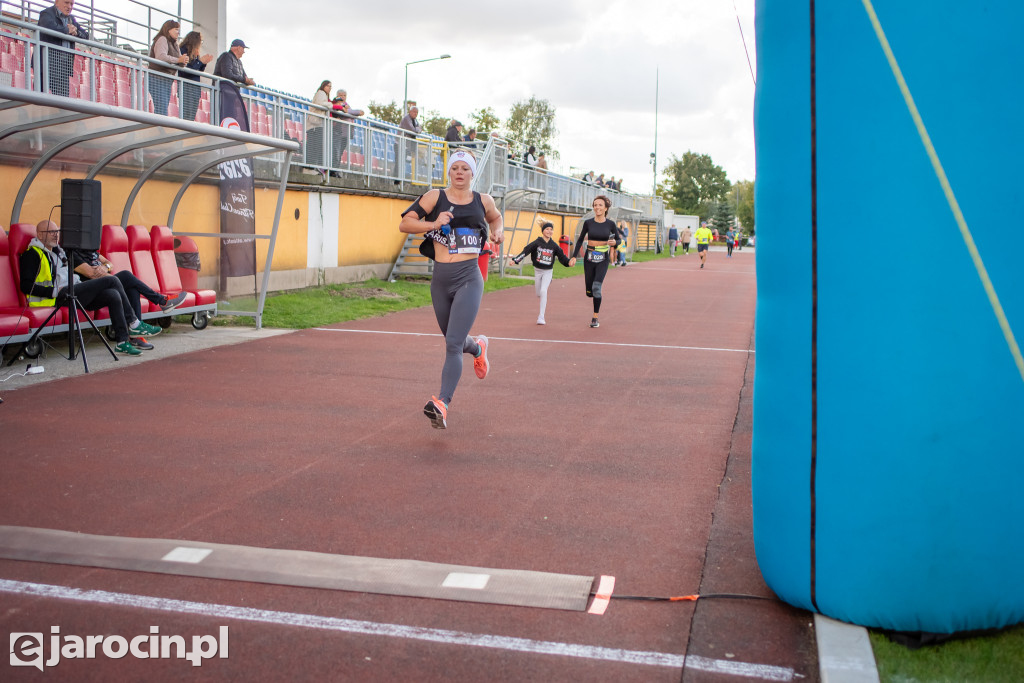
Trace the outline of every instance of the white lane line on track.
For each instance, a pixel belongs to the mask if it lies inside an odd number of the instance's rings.
[[[752,664],[727,660],[717,660],[692,655],[686,657],[686,668],[712,673],[718,673],[726,675],[737,676],[769,681],[793,681],[797,675],[793,669],[769,665]]]
[[[674,268],[660,267],[645,267],[641,269],[644,272],[656,271],[661,272],[690,273],[714,273],[734,275],[756,275],[756,271],[726,270],[717,269],[710,267],[703,269],[696,268],[694,269]]]
[[[743,353],[754,354],[755,350],[743,349],[706,347],[678,346],[672,345],[634,344],[602,342],[524,338],[509,338],[489,336],[491,340],[564,344],[591,345],[619,347],[664,349]],[[399,332],[395,331],[328,328],[310,328],[316,331],[395,335],[441,337],[440,333]]]
[[[684,664],[685,656],[657,652],[628,650],[482,634],[372,622],[188,601],[16,581],[0,579],[0,592],[55,599],[195,615],[210,618],[223,618],[285,626],[291,626],[365,635],[405,638],[453,645],[476,646],[535,654],[556,655],[624,663],[681,668]]]
[[[796,672],[789,668],[648,651],[638,651],[500,636],[372,622],[171,599],[0,579],[0,592],[27,596],[194,615],[207,618],[220,618],[374,636],[395,637],[454,645],[473,646],[526,653],[561,656],[643,665],[678,668],[684,667],[707,672],[777,681],[793,681]]]

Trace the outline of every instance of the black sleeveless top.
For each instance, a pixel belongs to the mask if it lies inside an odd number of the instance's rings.
[[[478,254],[482,251],[489,234],[489,228],[480,193],[474,191],[471,202],[467,204],[453,204],[442,189],[439,193],[435,207],[428,213],[424,212],[417,199],[403,214],[414,211],[420,219],[434,221],[443,211],[451,211],[453,216],[448,226],[449,230],[439,229],[431,230],[424,234],[424,239],[419,248],[420,253],[429,258],[434,259],[436,243],[449,248],[449,253],[471,253]]]

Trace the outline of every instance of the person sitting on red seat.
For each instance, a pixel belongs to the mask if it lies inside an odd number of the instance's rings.
[[[66,299],[68,282],[67,256],[58,244],[60,229],[54,222],[47,220],[37,224],[37,237],[31,240],[26,250],[19,256],[20,278],[20,289],[26,295],[29,307],[49,307],[64,305]],[[115,351],[132,356],[141,355],[141,351],[129,342],[131,338],[153,336],[161,331],[159,327],[143,322],[135,315],[121,282],[117,277],[110,275],[82,282],[78,274],[74,274],[75,295],[81,305],[87,310],[96,311],[104,307],[108,308],[116,342]]]
[[[69,251],[72,261],[74,272],[84,280],[93,280],[112,275],[120,281],[136,318],[141,320],[142,314],[140,297],[144,297],[160,307],[166,313],[171,311],[186,299],[186,291],[179,292],[175,297],[170,298],[155,291],[128,270],[115,271],[114,264],[95,251],[73,249]],[[130,342],[139,349],[148,350],[154,347],[142,337],[131,337]]]

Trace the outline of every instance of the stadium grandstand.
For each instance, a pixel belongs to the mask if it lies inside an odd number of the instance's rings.
[[[397,230],[401,211],[427,188],[444,186],[449,143],[430,135],[414,135],[373,117],[341,118],[303,98],[258,83],[244,87],[205,72],[198,81],[148,56],[151,42],[166,19],[180,22],[180,35],[200,30],[211,53],[227,50],[226,1],[176,3],[176,10],[133,1],[134,16],[113,15],[100,2],[76,1],[71,14],[89,38],[58,33],[39,26],[39,15],[52,4],[25,0],[0,0],[0,171],[6,191],[0,199],[0,222],[5,230],[10,273],[1,273],[0,314],[15,315],[26,305],[14,281],[18,249],[24,249],[31,228],[62,205],[63,180],[96,180],[102,185],[102,246],[126,251],[135,274],[149,276],[155,289],[187,289],[194,326],[201,329],[212,313],[251,314],[259,326],[266,292],[416,273],[409,240]],[[503,251],[514,253],[535,236],[536,217],[552,221],[562,238],[573,239],[596,194],[612,194],[617,219],[630,227],[630,250],[656,248],[665,225],[661,199],[608,190],[558,173],[538,170],[512,159],[519,145],[495,135],[472,146],[479,161],[473,189],[494,195],[508,225]],[[20,339],[30,331],[19,324],[3,333],[8,341]],[[166,326],[171,322],[157,310],[147,314]],[[180,272],[169,272],[170,252]]]

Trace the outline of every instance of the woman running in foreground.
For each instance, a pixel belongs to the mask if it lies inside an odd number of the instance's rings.
[[[462,373],[463,354],[473,354],[475,374],[481,379],[485,378],[489,369],[487,354],[488,340],[483,334],[474,339],[468,335],[478,313],[485,285],[477,262],[487,240],[499,245],[503,239],[503,220],[491,196],[471,191],[470,186],[477,167],[475,158],[468,151],[457,151],[449,156],[447,168],[450,185],[442,190],[434,189],[427,192],[414,202],[403,214],[399,228],[402,233],[423,234],[425,238],[420,247],[421,253],[434,261],[431,289],[431,297],[436,319],[445,338],[446,354],[441,376],[441,388],[437,396],[432,396],[423,409],[435,429],[445,429],[447,425],[447,412]]]
[[[542,235],[524,247],[521,253],[512,258],[513,263],[518,264],[529,254],[533,263],[535,275],[535,291],[540,300],[540,310],[537,325],[546,325],[545,316],[547,297],[547,293],[553,274],[553,263],[556,258],[564,267],[571,267],[575,265],[576,259],[567,257],[556,242],[552,240],[554,225],[550,222],[543,222],[541,226]]]
[[[591,328],[599,327],[598,316],[601,305],[603,281],[608,269],[608,255],[610,247],[614,247],[617,242],[617,228],[614,222],[606,217],[611,205],[610,199],[604,195],[598,195],[593,202],[594,217],[586,220],[572,254],[572,258],[576,258],[585,241],[587,245],[584,261],[584,271],[587,296],[593,298],[593,317],[590,323]]]

